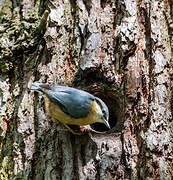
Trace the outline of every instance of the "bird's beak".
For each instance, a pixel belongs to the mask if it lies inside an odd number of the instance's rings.
[[[109,124],[108,121],[104,120],[104,124],[110,129],[111,129]]]

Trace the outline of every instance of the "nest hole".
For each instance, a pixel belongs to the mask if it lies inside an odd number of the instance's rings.
[[[123,99],[121,94],[119,90],[112,86],[112,81],[108,81],[108,80],[99,69],[95,68],[91,68],[93,69],[87,69],[84,71],[79,71],[76,75],[73,82],[74,86],[84,90],[103,100],[108,107],[109,111],[109,119],[108,121],[110,125],[111,129],[108,129],[108,127],[102,123],[95,123],[91,125],[90,125],[93,130],[100,132],[120,132],[123,128],[124,118],[123,103]]]

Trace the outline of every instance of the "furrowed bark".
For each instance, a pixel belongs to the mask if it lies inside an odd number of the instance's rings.
[[[172,67],[173,21],[173,4],[171,0],[131,0],[113,1],[99,0],[31,1],[13,1],[5,0],[0,3],[0,137],[0,179],[31,179],[38,180],[61,179],[65,180],[80,179],[100,180],[115,179],[161,179],[170,180],[173,176],[173,157],[172,88]],[[92,128],[100,133],[90,132],[80,136],[76,136],[64,130],[64,126],[59,123],[55,123],[51,117],[45,112],[44,103],[42,96],[29,90],[32,83],[38,80],[45,83],[66,85],[85,90],[101,98],[109,107],[111,131],[107,131],[102,125],[91,125]]]

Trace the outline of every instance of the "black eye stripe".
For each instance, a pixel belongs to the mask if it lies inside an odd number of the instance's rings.
[[[107,119],[109,118],[109,112],[107,107],[105,103],[100,99],[96,97],[95,98],[97,99],[95,99],[98,104],[100,105],[104,118]]]
[[[106,120],[107,115],[105,110],[102,109],[103,115]]]

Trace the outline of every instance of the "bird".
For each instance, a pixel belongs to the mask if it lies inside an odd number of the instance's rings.
[[[79,134],[69,127],[71,125],[83,126],[90,125],[97,122],[105,124],[110,130],[110,126],[108,121],[109,119],[109,111],[107,105],[99,98],[85,91],[70,87],[66,86],[56,85],[50,85],[36,81],[31,85],[30,89],[40,93],[43,95],[45,102],[45,108],[51,117],[60,122],[72,133],[75,134]]]

